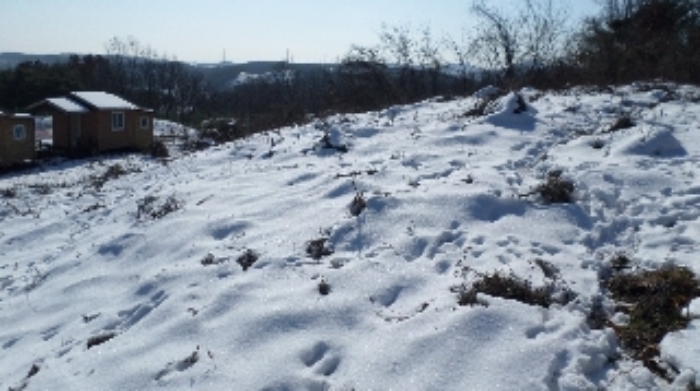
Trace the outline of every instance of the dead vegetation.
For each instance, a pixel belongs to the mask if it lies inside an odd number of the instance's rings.
[[[503,96],[502,92],[495,92],[487,94],[477,99],[477,100],[471,108],[464,113],[464,117],[480,117],[488,114],[490,110],[493,106],[495,102]]]
[[[668,333],[686,328],[691,319],[687,311],[688,304],[695,298],[700,297],[700,285],[693,272],[684,267],[666,266],[658,270],[650,270],[631,273],[617,273],[605,282],[605,287],[618,303],[617,310],[629,315],[629,322],[625,325],[617,325],[610,323],[621,342],[624,349],[628,351],[632,358],[642,361],[647,368],[658,375],[670,380],[673,376],[658,362],[660,351],[659,344]],[[628,264],[620,259],[618,263],[624,267]]]
[[[354,217],[358,216],[366,209],[367,205],[366,200],[361,192],[356,194],[351,203],[349,207],[350,214]]]
[[[480,99],[468,110],[464,114],[465,117],[480,117],[486,115],[486,111],[489,106],[493,100],[491,99]]]
[[[151,195],[137,201],[137,219],[142,220],[148,220],[146,219],[156,220],[161,218],[182,208],[184,204],[183,202],[172,195],[162,201],[159,197]]]
[[[329,294],[331,290],[331,287],[329,283],[324,279],[323,279],[319,282],[318,287],[319,294],[320,294],[324,296]]]
[[[557,203],[569,203],[573,202],[573,196],[575,188],[574,183],[562,176],[563,172],[560,170],[552,170],[547,175],[545,181],[537,186],[532,190],[523,194],[519,194],[519,197],[528,197],[534,195],[538,195],[542,201],[548,204]]]
[[[100,175],[95,175],[91,176],[89,180],[91,185],[97,190],[101,190],[106,183],[112,180],[117,179],[123,176],[127,175],[131,173],[140,172],[141,170],[137,168],[126,168],[122,165],[118,163],[110,165],[105,172]]]
[[[11,187],[9,188],[0,189],[0,197],[8,199],[17,197],[17,191],[15,188]]]
[[[332,255],[334,250],[327,245],[328,239],[324,237],[312,240],[307,243],[306,250],[306,254],[310,257],[315,260],[320,260],[322,257]]]
[[[529,281],[517,277],[511,274],[504,274],[500,272],[496,272],[492,274],[484,274],[478,273],[477,279],[468,286],[464,284],[452,289],[458,293],[458,304],[461,306],[487,305],[478,299],[478,294],[480,293],[505,299],[514,300],[531,305],[535,305],[547,308],[555,301],[551,296],[551,290],[547,287],[532,287]]]
[[[204,266],[209,266],[214,265],[218,263],[215,257],[212,253],[209,253],[199,261]]]
[[[237,258],[236,262],[242,267],[243,271],[247,271],[259,258],[259,255],[254,251],[248,248],[242,255]]]
[[[546,203],[569,203],[573,201],[574,186],[573,182],[562,177],[562,170],[555,170],[548,173],[547,176],[546,181],[535,188],[535,193],[539,195]]]
[[[48,195],[52,193],[52,187],[50,184],[46,183],[42,183],[38,184],[34,184],[28,185],[28,188],[32,189],[32,191],[39,195]]]
[[[170,155],[169,151],[166,144],[162,141],[158,140],[153,143],[150,151],[151,157],[158,159],[164,159],[169,157]]]
[[[628,114],[624,114],[617,118],[603,133],[612,133],[621,130],[634,127],[636,125],[632,119]]]

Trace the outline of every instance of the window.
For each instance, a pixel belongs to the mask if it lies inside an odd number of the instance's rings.
[[[125,116],[124,112],[112,112],[112,130],[115,131],[123,130],[125,127]]]
[[[146,116],[142,116],[140,119],[140,128],[146,130],[147,130],[150,128],[149,123],[150,122],[148,117]]]
[[[13,135],[15,140],[22,140],[26,139],[27,135],[25,125],[21,124],[17,124],[13,126]]]

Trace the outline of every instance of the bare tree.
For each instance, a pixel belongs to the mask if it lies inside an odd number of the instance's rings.
[[[561,53],[562,43],[566,34],[565,26],[568,16],[562,6],[555,7],[552,0],[524,0],[522,8],[508,13],[489,5],[483,0],[474,0],[472,7],[472,12],[479,20],[476,31],[471,43],[470,51],[481,64],[492,69],[502,69],[506,80],[512,79],[515,75],[517,66],[524,66],[530,69],[539,69],[545,67],[554,62]]]
[[[454,60],[453,64],[456,68],[459,84],[456,90],[460,93],[466,93],[471,88],[476,75],[476,68],[473,63],[472,54],[469,49],[468,38],[466,34],[462,34],[462,42],[458,42],[455,38],[449,36],[445,38],[444,46],[448,48],[449,57]]]
[[[423,75],[427,74],[430,79],[428,94],[433,95],[437,93],[439,80],[442,70],[442,57],[441,53],[442,49],[438,42],[433,39],[431,31],[429,27],[425,27],[421,33],[421,37],[418,48],[418,57]]]
[[[480,30],[472,43],[471,51],[488,67],[495,68],[500,67],[504,69],[506,78],[513,77],[514,69],[516,48],[518,47],[518,36],[515,21],[494,9],[488,7],[483,1],[472,5],[472,12],[485,23],[479,23]]]
[[[522,30],[524,47],[523,56],[526,61],[530,61],[532,67],[538,69],[549,66],[559,57],[563,54],[563,48],[564,38],[567,34],[566,29],[566,23],[568,15],[565,9],[553,7],[553,0],[526,0],[524,9],[519,18],[519,24]]]

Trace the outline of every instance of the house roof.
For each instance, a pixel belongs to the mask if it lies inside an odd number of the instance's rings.
[[[66,98],[49,98],[45,101],[62,111],[72,113],[82,113],[89,111],[85,107],[73,101]]]
[[[72,92],[66,97],[49,98],[36,103],[28,107],[28,110],[34,110],[45,105],[49,105],[58,110],[69,113],[85,113],[94,110],[137,110],[141,108],[115,95],[109,93],[98,91],[79,91]]]
[[[0,111],[0,117],[20,118],[31,118],[31,116],[30,114],[22,113],[13,113],[15,114],[10,113],[6,113],[2,111]]]
[[[72,92],[71,97],[76,98],[79,102],[96,109],[137,109],[139,107],[115,95],[99,91],[82,91],[80,92]]]

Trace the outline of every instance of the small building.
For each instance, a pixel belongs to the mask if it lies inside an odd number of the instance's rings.
[[[7,167],[33,160],[35,157],[35,124],[33,116],[25,114],[11,114],[0,112],[0,167]]]
[[[138,106],[110,93],[95,91],[87,92],[73,92],[64,97],[50,98],[41,101],[29,106],[28,110],[34,115],[50,115],[52,118],[53,148],[76,154],[85,154],[113,150],[136,149],[145,150],[151,147],[153,140],[153,111]]]

